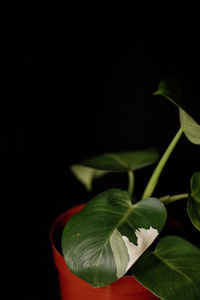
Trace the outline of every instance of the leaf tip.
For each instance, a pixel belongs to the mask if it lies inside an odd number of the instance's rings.
[[[160,95],[160,93],[158,89],[157,91],[156,91],[152,94],[153,96]]]

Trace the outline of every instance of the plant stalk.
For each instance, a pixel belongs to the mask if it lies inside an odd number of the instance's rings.
[[[128,192],[131,198],[132,199],[134,188],[134,174],[133,170],[129,170],[128,173]]]
[[[142,199],[145,199],[151,197],[158,182],[158,180],[163,169],[167,161],[176,145],[180,138],[183,132],[181,128],[180,128],[175,136],[166,150],[159,162],[150,179],[144,191]]]
[[[161,197],[159,199],[162,203],[166,204],[171,203],[175,201],[184,199],[188,198],[189,194],[187,193],[188,194],[184,193],[186,194],[179,194],[171,196],[169,195]]]

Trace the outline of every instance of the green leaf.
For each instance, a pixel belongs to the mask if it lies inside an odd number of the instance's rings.
[[[200,203],[200,172],[195,172],[191,179],[191,197],[196,200],[196,201]]]
[[[85,186],[88,191],[91,191],[92,189],[92,183],[95,178],[99,178],[108,173],[105,171],[99,170],[95,170],[95,169],[79,165],[73,165],[72,167],[71,165],[71,170],[75,177]]]
[[[200,250],[189,242],[178,236],[168,236],[161,239],[157,245],[155,251],[146,251],[134,265],[131,270],[133,275],[140,283],[159,297],[164,300],[196,300],[200,299]]]
[[[127,152],[108,153],[97,156],[83,161],[78,164],[71,166],[71,171],[80,182],[85,185],[86,189],[90,192],[92,189],[92,183],[95,178],[98,178],[110,172],[127,172],[136,170],[147,166],[152,164],[158,160],[160,154],[156,150],[152,148],[140,150],[137,151]]]
[[[200,126],[185,110],[182,98],[182,91],[181,87],[179,83],[176,79],[169,77],[165,77],[160,83],[158,89],[154,94],[155,95],[161,95],[172,102],[173,103],[179,108],[181,128],[182,130],[190,141],[195,144],[200,144]]]
[[[179,109],[180,113],[180,117],[181,127],[186,136],[192,143],[200,145],[200,125],[187,113],[182,109],[181,108]]]
[[[182,89],[179,83],[175,78],[169,77],[164,77],[160,82],[158,89],[154,94],[155,95],[161,95],[168,99],[169,100],[177,106],[183,108]]]
[[[193,225],[200,231],[200,172],[195,172],[191,179],[191,193],[189,196],[187,207],[188,214]]]
[[[200,203],[196,202],[191,196],[188,201],[187,207],[187,211],[191,221],[194,226],[200,231]]]
[[[150,165],[157,161],[159,157],[159,153],[154,149],[153,148],[149,148],[147,149],[129,152],[124,152],[108,153],[97,156],[90,159],[85,160],[78,164],[80,164],[80,165],[96,169],[105,170],[103,171],[123,172],[127,172],[130,170],[136,170]]]
[[[65,260],[70,270],[77,276],[95,287],[105,286],[113,282],[124,275],[132,265],[154,240],[160,232],[165,223],[167,214],[164,206],[157,198],[151,198],[143,200],[134,205],[132,204],[128,192],[117,189],[110,189],[98,195],[87,204],[82,211],[72,217],[66,225],[63,232],[62,239],[62,247]]]

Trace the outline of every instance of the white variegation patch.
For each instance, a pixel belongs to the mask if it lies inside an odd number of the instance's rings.
[[[141,255],[152,243],[159,233],[158,230],[151,227],[149,229],[139,228],[135,232],[135,233],[137,237],[137,245],[129,241],[129,240],[126,236],[122,236],[127,248],[130,260],[129,261],[126,271],[130,268]]]
[[[137,245],[133,244],[135,243],[130,242],[127,236],[122,236],[120,232],[116,229],[111,236],[110,241],[110,243],[113,254],[115,260],[116,268],[116,272],[117,278],[119,278],[124,275],[142,254],[152,243],[159,233],[157,229],[150,227],[149,229],[139,228],[135,231],[135,233],[137,237]]]

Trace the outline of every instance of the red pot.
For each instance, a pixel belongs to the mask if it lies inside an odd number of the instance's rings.
[[[71,273],[66,264],[64,258],[56,247],[56,240],[61,239],[61,234],[64,227],[69,218],[73,215],[81,210],[84,206],[84,204],[74,207],[67,211],[57,218],[52,227],[50,235],[53,253],[54,262],[58,271],[59,279],[61,300],[127,300],[152,300],[159,299],[149,291],[142,286],[133,276],[125,276],[121,278],[115,282],[105,287],[98,288],[94,288],[88,284]]]

